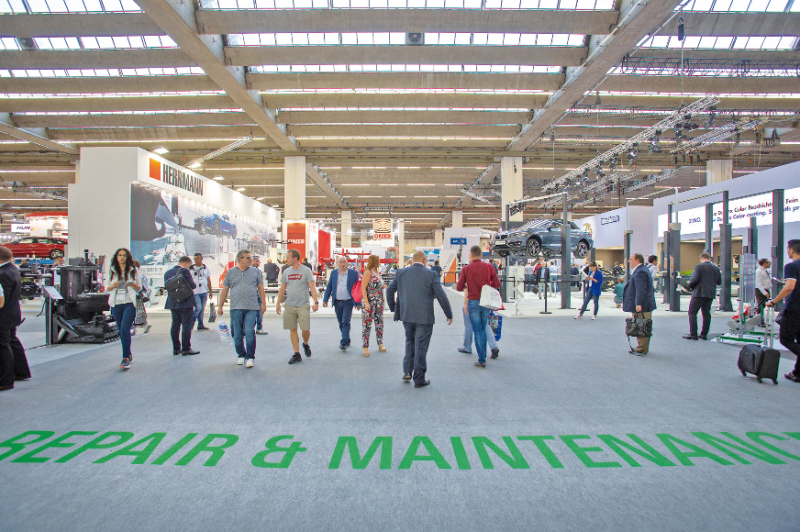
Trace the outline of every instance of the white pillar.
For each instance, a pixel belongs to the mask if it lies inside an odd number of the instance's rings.
[[[341,211],[341,234],[340,247],[344,248],[348,248],[352,247],[352,238],[351,236],[352,226],[351,222],[352,218],[352,211]]]
[[[442,247],[443,243],[443,230],[441,229],[435,229],[434,232],[434,247]]]
[[[399,267],[405,267],[405,262],[404,258],[405,254],[405,244],[404,227],[405,223],[402,220],[398,222],[398,245],[399,253],[398,259]]]
[[[725,159],[721,160],[707,160],[706,165],[706,175],[707,185],[718,183],[732,179],[732,171],[733,165],[731,159]]]
[[[523,180],[522,157],[501,157],[501,204],[502,208],[501,219],[504,221],[523,221],[523,214],[520,212],[511,216],[510,220],[506,220],[506,205],[510,202],[519,200],[523,198]]]
[[[451,216],[452,220],[451,226],[454,228],[463,228],[463,211],[453,211]]]
[[[284,218],[291,220],[300,220],[306,218],[305,204],[306,206],[306,158],[301,156],[299,157],[285,157],[284,162]]]

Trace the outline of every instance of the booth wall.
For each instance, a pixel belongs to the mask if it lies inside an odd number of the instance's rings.
[[[623,262],[624,233],[628,225],[628,211],[630,215],[630,228],[633,232],[631,240],[631,253],[640,253],[646,256],[655,252],[652,228],[653,222],[653,208],[649,206],[643,206],[631,205],[628,209],[624,207],[589,217],[573,220],[578,227],[583,230],[591,230],[594,243],[596,259],[603,261],[603,266],[607,267],[615,262]]]
[[[775,189],[785,189],[788,208],[784,205],[786,221],[785,226],[785,236],[787,240],[800,233],[800,190],[791,190],[800,188],[800,161],[685,192],[678,194],[679,200],[710,193],[728,190],[730,199],[762,193],[768,193]],[[758,258],[770,257],[772,242],[771,205],[757,209],[752,209],[747,215],[758,214]],[[654,200],[653,240],[663,242],[663,234],[659,227],[665,221],[669,203],[674,201],[674,195],[670,195]],[[704,223],[688,223],[684,214],[679,217],[682,224],[682,238],[691,239],[699,239],[704,237]],[[680,203],[680,213],[695,208],[704,208],[707,202],[721,203],[722,194]],[[732,235],[737,236],[746,235],[749,219],[745,216],[735,219],[736,211],[729,214],[733,226]],[[737,254],[735,240],[732,246],[733,255]],[[718,223],[714,235],[719,236]],[[719,250],[715,247],[715,260]]]

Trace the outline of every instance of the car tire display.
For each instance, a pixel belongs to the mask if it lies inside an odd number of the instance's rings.
[[[59,257],[64,257],[64,251],[60,249],[54,249],[49,252],[49,258],[52,259],[61,258]]]
[[[587,242],[580,240],[576,248],[575,254],[578,258],[585,259],[589,252],[589,246]]]

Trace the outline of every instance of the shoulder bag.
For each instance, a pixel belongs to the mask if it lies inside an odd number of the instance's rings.
[[[481,290],[481,295],[479,303],[480,306],[492,310],[503,310],[504,306],[500,292],[489,284],[484,284]],[[487,264],[489,280],[491,280],[491,265]]]

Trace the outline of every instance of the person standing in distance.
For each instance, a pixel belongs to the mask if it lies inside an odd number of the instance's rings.
[[[387,352],[383,342],[383,333],[384,323],[383,319],[384,301],[383,291],[386,287],[379,272],[380,260],[377,255],[370,255],[367,262],[362,280],[362,324],[363,352],[364,356],[369,356],[369,343],[371,324],[375,324],[376,341],[380,352]]]
[[[430,267],[430,270],[436,272],[439,277],[441,280],[442,266],[441,268],[439,259],[435,259],[433,266]]]
[[[0,391],[13,389],[15,380],[23,381],[29,379],[31,375],[24,348],[16,335],[16,329],[22,323],[20,300],[21,277],[18,268],[13,263],[13,252],[8,248],[0,245]]]
[[[482,249],[478,246],[471,246],[470,251],[470,263],[462,268],[461,274],[457,284],[457,290],[462,293],[466,287],[468,292],[464,307],[464,311],[470,320],[475,340],[476,349],[478,354],[478,361],[474,364],[478,368],[485,368],[487,344],[486,332],[490,309],[480,306],[480,299],[483,286],[488,285],[496,289],[500,289],[500,282],[497,274],[490,264],[482,262]]]
[[[182,355],[186,356],[200,354],[191,348],[191,339],[195,306],[195,298],[191,297],[181,302],[175,301],[168,291],[168,295],[165,308],[171,310],[172,318],[171,336],[173,345],[173,355]],[[181,275],[193,291],[196,287],[189,270],[192,260],[187,256],[183,256],[179,260],[177,265],[163,274],[165,282],[175,276]]]
[[[256,335],[267,335],[268,333],[263,330],[263,316],[260,311],[257,315],[255,330]],[[260,258],[258,255],[252,255],[252,266],[260,271],[261,267]],[[258,305],[260,309],[262,306],[262,300],[259,294]]]
[[[279,278],[280,272],[281,274],[280,268],[277,264],[273,263],[271,259],[268,258],[266,263],[264,269],[266,275],[266,279],[268,284],[277,284]]]
[[[142,282],[138,270],[135,266],[130,251],[124,248],[120,248],[116,251],[111,265],[109,283],[105,290],[109,293],[109,304],[119,332],[123,356],[120,368],[129,369],[132,361],[131,344],[131,331],[136,315],[137,294],[142,288]]]
[[[789,380],[800,383],[800,283],[797,282],[800,277],[800,239],[792,239],[787,242],[787,253],[792,262],[785,265],[784,270],[784,287],[773,300],[767,302],[766,306],[773,306],[783,300],[787,301],[781,314],[779,342],[798,357],[793,371],[783,376]]]
[[[292,248],[288,253],[287,262],[289,266],[282,274],[276,308],[277,314],[280,315],[282,311],[281,304],[284,294],[286,295],[284,318],[284,329],[289,331],[294,353],[288,364],[294,364],[302,361],[299,349],[299,337],[297,332],[298,324],[302,332],[304,355],[309,358],[312,354],[309,344],[310,332],[310,322],[309,289],[314,300],[313,311],[317,312],[319,307],[318,296],[312,271],[300,263],[300,253]]]
[[[205,306],[209,296],[212,292],[212,289],[210,277],[211,273],[209,268],[203,264],[203,255],[200,253],[194,253],[194,263],[189,269],[196,286],[194,290],[195,308],[194,320],[197,324],[197,330],[208,330],[203,321]]]
[[[238,356],[237,365],[246,364],[246,368],[253,368],[256,348],[255,327],[258,315],[264,313],[266,309],[266,301],[263,283],[263,276],[260,270],[251,266],[252,258],[249,250],[240,250],[237,254],[237,266],[228,270],[226,274],[218,302],[217,311],[218,317],[223,315],[225,302],[230,292],[231,305],[230,318],[235,348]]]
[[[634,318],[640,317],[646,319],[651,319],[652,311],[656,309],[655,295],[652,280],[648,268],[643,265],[644,261],[643,255],[638,253],[630,256],[629,261],[631,272],[631,276],[623,291],[623,311],[632,313]],[[650,338],[637,337],[638,346],[630,352],[637,355],[648,355]]]
[[[697,317],[698,311],[702,310],[703,321],[699,339],[707,340],[711,319],[711,307],[716,294],[716,287],[720,285],[722,280],[720,270],[711,260],[711,255],[705,251],[699,257],[700,263],[696,265],[690,279],[688,286],[693,290],[688,312],[690,329],[689,335],[683,335],[683,339],[698,340],[697,325]]]
[[[350,337],[351,319],[354,303],[352,296],[352,291],[353,287],[358,280],[358,274],[355,270],[348,268],[348,262],[345,256],[340,256],[336,258],[337,269],[332,272],[326,287],[323,298],[323,306],[327,307],[329,298],[333,295],[333,304],[335,311],[341,334],[340,349],[345,350],[351,343]]]
[[[768,269],[771,267],[771,262],[767,258],[763,258],[758,261],[759,266],[756,271],[755,293],[758,311],[757,311],[761,316],[761,326],[764,327],[766,325],[764,321],[763,311],[765,303],[771,298],[772,282],[770,273]]]
[[[430,380],[425,379],[427,368],[426,358],[435,320],[433,301],[437,300],[445,314],[448,325],[452,324],[452,310],[447,296],[436,273],[424,268],[427,261],[424,251],[414,252],[412,265],[406,268],[397,270],[394,278],[387,289],[387,301],[390,309],[394,314],[394,321],[403,321],[406,341],[405,357],[403,361],[404,381],[409,381],[413,378],[416,389],[430,384]]]

